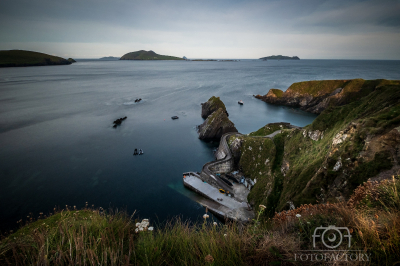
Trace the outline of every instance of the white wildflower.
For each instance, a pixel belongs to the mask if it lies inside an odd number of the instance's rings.
[[[209,215],[205,214],[203,216],[204,220],[205,219],[209,218]]]
[[[224,237],[228,236],[226,235],[228,234],[224,234]]]
[[[138,233],[139,229],[137,228],[136,227],[135,232]]]
[[[302,216],[300,214],[296,214],[296,217],[299,218]]]
[[[154,228],[153,227],[149,227],[148,229],[149,231],[153,231]]]
[[[213,225],[216,226],[218,224],[215,222],[213,222]]]

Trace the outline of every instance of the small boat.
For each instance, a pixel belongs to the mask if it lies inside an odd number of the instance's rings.
[[[180,118],[177,116],[173,116],[170,118],[174,120]]]
[[[219,192],[223,194],[225,193],[225,190],[221,189],[219,189]]]
[[[138,151],[139,150],[135,149],[133,155],[138,155]]]
[[[243,101],[241,100],[237,102],[239,103],[237,104],[243,105]]]
[[[143,150],[141,149],[139,149],[139,151],[138,155],[140,155],[144,154]]]

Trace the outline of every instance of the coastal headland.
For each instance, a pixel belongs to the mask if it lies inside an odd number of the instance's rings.
[[[0,52],[0,67],[19,67],[36,66],[59,65],[69,65],[75,62],[75,60],[71,58],[67,60],[63,58],[42,53],[35,52],[31,51],[17,50],[4,50]]]

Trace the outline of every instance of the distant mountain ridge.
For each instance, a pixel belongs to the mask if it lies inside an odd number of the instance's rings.
[[[0,52],[0,67],[18,67],[35,66],[58,65],[68,65],[76,61],[71,58],[67,60],[63,58],[42,53],[30,51],[20,50],[4,50]]]
[[[269,56],[260,58],[262,60],[300,60],[300,58],[296,56],[291,57],[287,56],[277,55],[271,55],[273,56]]]
[[[139,50],[141,51],[131,52],[126,54],[121,57],[120,60],[184,60],[183,58],[175,57],[174,56],[160,55],[150,50],[151,51]]]

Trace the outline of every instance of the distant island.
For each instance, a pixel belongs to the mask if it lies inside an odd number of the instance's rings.
[[[259,59],[264,60],[300,60],[300,58],[296,56],[291,57],[287,56],[277,55],[272,55],[274,56],[269,56],[261,58]]]
[[[67,65],[71,64],[76,61],[71,58],[67,60],[63,58],[42,53],[30,51],[20,50],[2,50],[0,53],[0,67],[20,67],[35,66],[58,65]]]
[[[118,60],[121,58],[119,57],[107,56],[109,57],[104,57],[98,59],[100,60]]]
[[[139,50],[141,51],[131,52],[126,54],[121,57],[120,60],[184,60],[183,58],[175,57],[174,56],[160,55],[150,50],[151,51]]]

